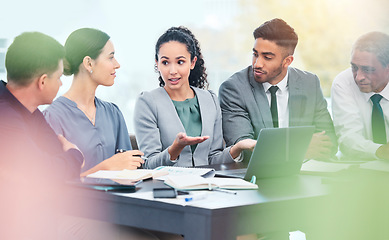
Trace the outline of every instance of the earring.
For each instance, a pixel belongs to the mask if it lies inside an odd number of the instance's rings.
[[[90,73],[91,75],[93,72],[93,70],[91,70]]]

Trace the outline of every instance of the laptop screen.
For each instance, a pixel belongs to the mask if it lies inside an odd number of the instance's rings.
[[[300,127],[276,128],[265,128],[261,130],[258,136],[257,143],[252,153],[244,179],[250,181],[254,175],[257,178],[266,178],[287,176],[299,173],[303,161],[314,131],[314,126],[298,126]]]

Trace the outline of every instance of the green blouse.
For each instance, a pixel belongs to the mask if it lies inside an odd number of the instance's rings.
[[[196,137],[201,135],[202,127],[200,108],[198,102],[197,96],[195,94],[195,98],[187,99],[183,101],[176,101],[172,100],[173,103],[175,107],[177,113],[183,125],[187,135],[188,136]],[[197,144],[195,145],[191,145],[191,149],[192,153],[193,153],[197,146]]]

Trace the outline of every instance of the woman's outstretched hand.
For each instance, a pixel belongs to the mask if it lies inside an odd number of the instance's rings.
[[[170,155],[170,159],[172,160],[176,160],[185,146],[191,145],[198,144],[205,141],[205,140],[209,139],[209,136],[203,136],[195,137],[187,136],[185,133],[181,132],[177,134],[176,138],[171,146],[169,147],[168,151]]]

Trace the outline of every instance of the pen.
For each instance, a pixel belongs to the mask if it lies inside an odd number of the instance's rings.
[[[214,191],[223,192],[223,193],[232,194],[236,195],[237,193],[238,192],[224,189],[217,188],[213,188],[210,190]]]
[[[204,199],[206,197],[206,193],[202,193],[204,194],[197,194],[190,197],[186,197],[185,200],[185,202],[188,202],[200,200]]]
[[[124,149],[116,149],[116,153],[122,153],[127,151]]]
[[[122,149],[116,149],[116,153],[123,153],[127,151],[128,150]],[[141,157],[142,159],[142,156],[140,155],[132,155],[135,157]]]
[[[177,190],[177,195],[188,195],[191,194],[187,191]]]

